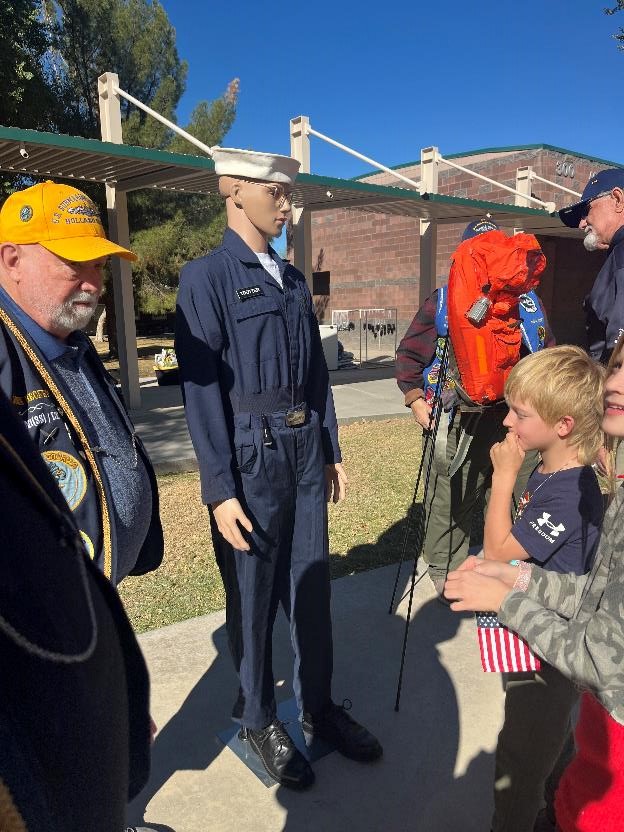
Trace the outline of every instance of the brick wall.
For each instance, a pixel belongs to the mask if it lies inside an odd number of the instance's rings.
[[[313,269],[330,272],[330,298],[324,305],[323,320],[330,323],[332,310],[380,307],[397,307],[398,333],[401,337],[418,307],[420,263],[419,252],[419,222],[412,218],[341,209],[313,213],[312,219]],[[558,340],[584,343],[583,319],[579,303],[590,288],[604,258],[599,254],[588,255],[577,238],[540,237],[541,242],[550,264],[542,282],[541,293]],[[517,167],[531,165],[537,174],[581,192],[591,172],[606,165],[541,148],[470,155],[453,160],[510,187],[515,187]],[[513,204],[514,195],[455,169],[440,167],[438,180],[440,193],[465,198]],[[465,224],[440,225],[438,229],[438,241],[436,271],[438,286],[447,282],[450,257],[459,241]],[[534,180],[533,195],[562,207],[578,198]],[[378,173],[363,180],[379,184],[397,184],[397,180],[385,173]],[[574,178],[556,175],[557,164],[574,164]],[[401,173],[418,181],[420,164],[399,169]]]

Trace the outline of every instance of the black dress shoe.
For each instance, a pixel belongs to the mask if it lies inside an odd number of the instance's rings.
[[[239,736],[242,740],[248,741],[252,749],[259,757],[267,773],[280,784],[289,788],[300,790],[310,787],[314,783],[315,777],[314,773],[308,762],[295,746],[281,722],[277,719],[260,731],[244,727],[240,729]]]
[[[368,762],[379,759],[383,753],[382,747],[378,740],[366,729],[352,718],[347,712],[350,708],[350,703],[346,707],[347,699],[341,707],[332,702],[321,712],[313,715],[304,713],[302,726],[305,738],[308,745],[315,739],[320,739],[336,748],[340,753],[349,758],[357,761]]]

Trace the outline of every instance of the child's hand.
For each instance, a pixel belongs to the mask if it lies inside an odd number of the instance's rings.
[[[508,432],[504,440],[493,445],[490,451],[490,456],[493,466],[495,474],[507,474],[515,480],[524,460],[525,452],[520,446],[517,436],[511,432]]]
[[[453,602],[450,606],[453,611],[474,611],[485,610],[498,611],[504,598],[509,592],[509,587],[501,581],[481,574],[474,570],[458,570],[448,574],[444,589],[444,594],[447,599]]]
[[[509,589],[513,588],[519,573],[517,566],[512,566],[508,563],[494,560],[484,560],[478,559],[474,567],[475,571],[484,576],[494,578],[506,584]]]
[[[469,555],[460,565],[456,571],[463,571],[474,570],[478,565],[483,563],[484,561],[483,557],[478,557],[473,555]]]

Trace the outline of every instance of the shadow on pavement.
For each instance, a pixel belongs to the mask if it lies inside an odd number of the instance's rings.
[[[387,613],[397,567],[391,566],[334,582],[332,608],[334,647],[333,699],[340,704],[345,697],[353,702],[352,716],[376,734],[384,746],[384,759],[371,765],[358,764],[333,753],[315,763],[316,785],[304,794],[274,786],[273,796],[288,815],[281,828],[286,832],[404,832],[481,832],[490,826],[493,755],[482,750],[467,762],[465,751],[460,763],[466,770],[455,775],[462,736],[455,684],[441,660],[441,646],[454,639],[465,616],[455,614],[435,599],[428,600],[429,587],[419,583],[408,643],[400,713],[393,711],[405,621],[401,615]],[[228,649],[224,625],[212,635],[217,655],[155,739],[152,758],[152,773],[149,783],[130,807],[130,822],[140,826],[150,801],[177,771],[205,770],[224,750],[216,735],[227,725],[238,686]],[[291,698],[293,657],[286,616],[278,614],[274,637],[274,671],[279,701]],[[249,791],[248,813],[253,805],[254,790],[262,787],[239,760],[226,760],[237,791]],[[193,796],[181,788],[176,799],[176,832],[184,832],[183,817],[194,817]],[[358,546],[341,559],[356,569],[366,555],[366,547]],[[221,805],[231,800],[232,819],[240,809],[234,795],[214,795]],[[403,593],[413,563],[405,564],[399,590]],[[399,540],[404,520],[383,534]],[[184,683],[184,653],[177,659],[182,687]],[[453,670],[455,679],[463,672],[464,663]],[[163,659],[163,673],[171,666]],[[152,671],[157,682],[159,666]],[[158,824],[144,822],[158,831]]]

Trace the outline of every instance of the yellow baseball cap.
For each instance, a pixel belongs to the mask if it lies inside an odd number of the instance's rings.
[[[96,205],[87,195],[75,188],[48,180],[12,194],[5,201],[0,212],[0,243],[8,242],[18,244],[39,244],[57,256],[76,262],[84,262],[112,255],[117,255],[128,260],[137,260],[137,256],[132,252],[108,240]]]

